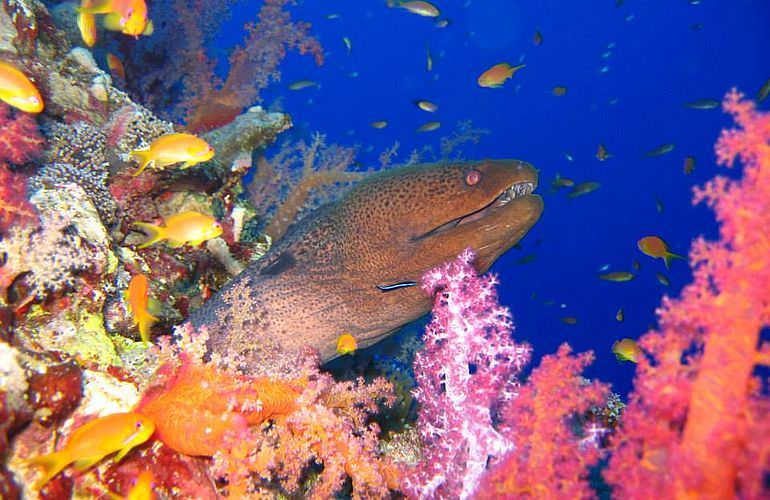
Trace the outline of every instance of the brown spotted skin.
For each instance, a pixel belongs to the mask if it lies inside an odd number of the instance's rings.
[[[417,165],[384,171],[366,178],[338,202],[320,208],[294,225],[262,259],[245,269],[188,319],[194,328],[206,327],[209,333],[209,348],[222,356],[241,355],[245,371],[280,357],[303,351],[304,345],[316,349],[324,362],[334,358],[338,336],[346,332],[354,335],[360,348],[372,345],[401,326],[429,312],[432,300],[417,286],[383,292],[376,286],[419,280],[424,272],[455,257],[469,245],[477,254],[476,268],[484,272],[498,257],[522,238],[540,217],[543,205],[539,195],[520,196],[493,211],[487,207],[508,187],[518,182],[537,183],[537,173],[528,163],[516,160],[488,160],[484,161]],[[470,171],[481,174],[478,182],[468,185]],[[458,225],[446,223],[476,213]]]

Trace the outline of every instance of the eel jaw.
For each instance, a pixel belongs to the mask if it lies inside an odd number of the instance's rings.
[[[455,228],[481,219],[500,209],[502,207],[516,199],[528,196],[533,192],[536,186],[536,181],[530,180],[516,182],[509,186],[490,202],[486,205],[470,213],[458,217],[436,227],[413,239],[418,240],[435,236]]]
[[[455,219],[446,224],[452,224],[452,228],[475,221],[484,217],[504,206],[516,198],[523,197],[532,194],[535,188],[535,183],[530,181],[516,182],[506,189],[491,202],[480,209],[467,215]]]

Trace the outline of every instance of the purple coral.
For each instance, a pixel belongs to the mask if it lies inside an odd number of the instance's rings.
[[[496,290],[497,278],[493,275],[479,276],[471,264],[476,255],[468,248],[455,260],[430,271],[423,276],[423,290],[435,296],[432,320],[426,329],[424,337],[425,346],[415,357],[415,377],[419,387],[413,393],[421,406],[418,427],[424,446],[424,459],[415,467],[405,468],[403,490],[409,497],[430,498],[443,496],[467,498],[474,493],[490,458],[500,457],[513,448],[513,444],[494,427],[495,416],[502,405],[514,398],[518,385],[516,376],[530,359],[530,346],[513,342],[511,335],[513,327],[509,310],[498,303]]]

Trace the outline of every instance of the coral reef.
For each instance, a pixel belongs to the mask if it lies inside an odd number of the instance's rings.
[[[612,458],[604,475],[616,494],[638,499],[652,494],[659,498],[703,497],[712,498],[758,498],[768,496],[767,474],[770,469],[770,400],[761,379],[755,376],[755,367],[770,364],[770,349],[760,333],[770,325],[770,238],[766,229],[770,220],[770,114],[757,111],[754,104],[734,90],[726,95],[722,108],[732,115],[738,127],[723,131],[715,147],[719,163],[732,168],[737,159],[745,166],[739,180],[719,176],[695,191],[694,202],[706,201],[715,211],[721,228],[719,241],[696,240],[689,253],[695,279],[675,299],[666,298],[658,312],[660,328],[645,334],[638,343],[646,354],[639,363],[629,403],[622,416],[618,434],[611,439]]]

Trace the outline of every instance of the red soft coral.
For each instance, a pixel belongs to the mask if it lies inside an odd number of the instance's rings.
[[[38,156],[42,149],[44,141],[38,130],[36,121],[32,115],[11,109],[8,105],[0,102],[0,162],[9,162],[15,164],[21,164]]]
[[[13,224],[37,221],[37,217],[35,209],[28,201],[26,196],[27,190],[27,181],[26,176],[11,171],[7,164],[0,163],[0,234],[5,233]]]

